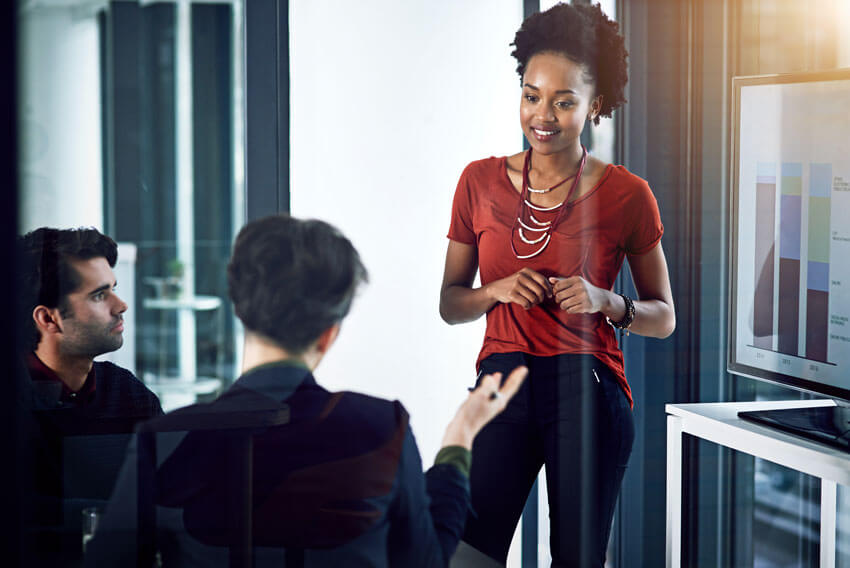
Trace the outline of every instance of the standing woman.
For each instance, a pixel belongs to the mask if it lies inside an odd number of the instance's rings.
[[[561,4],[525,19],[512,44],[521,81],[520,122],[531,149],[509,156],[471,162],[462,173],[454,199],[440,303],[441,317],[451,325],[487,316],[486,332],[478,363],[479,376],[527,364],[530,376],[504,412],[480,433],[474,444],[471,475],[472,505],[464,541],[504,564],[511,539],[534,479],[545,463],[549,499],[553,566],[603,566],[614,508],[634,437],[632,402],[615,329],[653,337],[668,337],[675,328],[674,307],[661,239],[663,231],[657,204],[647,183],[621,166],[610,165],[588,154],[580,142],[581,130],[622,106],[627,75],[624,39],[598,6]],[[612,293],[612,287],[626,257],[629,263],[638,298]],[[475,274],[480,270],[481,287],[474,287]]]

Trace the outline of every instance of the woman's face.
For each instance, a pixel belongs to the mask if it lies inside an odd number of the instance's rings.
[[[601,100],[594,97],[595,86],[586,79],[585,67],[561,54],[545,52],[534,55],[527,64],[523,78],[520,114],[522,129],[534,152],[546,155],[575,148],[579,143],[579,138],[586,120],[597,115]]]

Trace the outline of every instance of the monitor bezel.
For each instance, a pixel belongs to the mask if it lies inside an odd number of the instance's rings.
[[[737,340],[737,322],[738,226],[740,108],[741,90],[745,87],[761,85],[826,82],[842,80],[850,80],[850,67],[825,71],[750,76],[737,76],[732,78],[732,119],[730,124],[731,136],[731,156],[729,190],[730,201],[729,254],[729,285],[728,318],[727,369],[729,373],[779,385],[785,387],[843,401],[850,404],[850,389],[846,389],[744,364],[735,360]]]

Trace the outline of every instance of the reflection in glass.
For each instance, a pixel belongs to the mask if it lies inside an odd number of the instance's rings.
[[[820,545],[820,480],[764,460],[756,458],[754,482],[753,537],[754,567],[780,567],[815,566],[819,564]]]
[[[751,458],[753,478],[751,544],[754,567],[773,567],[818,565],[820,550],[820,480],[762,459]],[[809,395],[794,391],[769,383],[744,379],[753,385],[756,400],[786,400],[796,398],[813,398]]]
[[[124,347],[109,358],[131,370],[160,396],[165,410],[194,402],[198,397],[213,396],[235,376],[239,336],[227,299],[225,269],[233,236],[243,222],[242,113],[242,1],[93,2],[89,0],[23,2],[18,14],[20,34],[19,127],[21,147],[21,232],[41,226],[95,226],[119,242],[118,288],[129,305]]]

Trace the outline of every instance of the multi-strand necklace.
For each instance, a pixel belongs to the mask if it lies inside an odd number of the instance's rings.
[[[521,260],[533,258],[543,252],[551,240],[552,233],[567,211],[570,202],[578,187],[581,176],[586,163],[587,151],[582,144],[582,156],[577,172],[546,189],[534,189],[530,187],[529,180],[530,163],[532,150],[528,149],[523,166],[521,194],[510,238],[511,248],[516,258]],[[564,200],[555,206],[546,208],[531,204],[529,193],[548,193],[571,179],[575,179]],[[515,233],[523,244],[531,246],[540,245],[534,252],[524,255],[520,254],[515,243]],[[558,210],[551,221],[540,221],[535,216],[535,211],[542,217],[541,213],[548,213]]]

